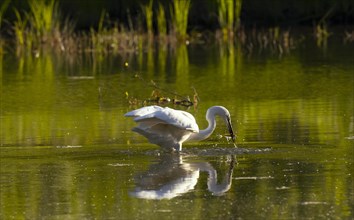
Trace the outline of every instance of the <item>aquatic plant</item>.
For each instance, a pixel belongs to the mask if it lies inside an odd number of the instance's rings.
[[[148,82],[140,75],[136,73],[135,78],[139,80],[145,88],[151,87],[152,91],[150,97],[142,99],[131,96],[128,91],[125,92],[125,96],[130,106],[134,106],[157,105],[166,105],[171,104],[177,106],[182,106],[186,107],[195,106],[198,104],[199,98],[198,94],[195,88],[193,86],[193,101],[191,101],[188,95],[183,95],[169,89],[163,88],[156,83],[156,82],[152,80]]]
[[[314,30],[314,35],[316,39],[316,43],[318,47],[325,49],[327,46],[327,41],[330,34],[329,33],[327,28],[327,24],[325,23],[321,23],[323,24],[319,24],[315,25]]]
[[[72,50],[73,46],[76,44],[74,39],[75,37],[73,33],[75,27],[74,23],[67,19],[61,22],[59,10],[57,2],[53,0],[48,1],[42,0],[37,1],[33,0],[29,0],[28,3],[31,11],[22,13],[14,8],[14,12],[16,19],[13,24],[13,33],[15,37],[16,51],[18,53],[25,50],[31,51],[36,50],[36,56],[40,54],[38,52],[46,47],[51,50],[62,51],[68,49]]]
[[[31,12],[31,13],[29,17],[31,24],[32,27],[36,33],[38,37],[42,38],[43,41],[45,38],[56,29],[58,29],[60,25],[58,5],[55,0],[30,0],[28,1]]]
[[[240,25],[240,19],[242,4],[242,0],[217,0],[218,10],[218,15],[220,27],[222,31],[224,36],[231,35],[233,35],[234,30],[235,30],[239,29]]]
[[[15,19],[12,24],[12,29],[13,38],[5,41],[1,41],[1,51],[12,47],[3,44],[10,42],[16,45],[17,51],[27,51],[32,52],[36,55],[45,50],[57,53],[64,51],[71,53],[92,53],[103,54],[125,52],[136,52],[140,54],[154,49],[153,40],[158,39],[153,37],[154,26],[159,37],[160,46],[166,43],[165,47],[169,50],[174,50],[188,38],[189,43],[204,43],[212,42],[214,34],[209,32],[191,32],[190,36],[187,35],[189,9],[191,5],[191,0],[179,0],[173,1],[169,4],[155,3],[151,0],[140,8],[143,14],[134,18],[127,9],[126,24],[110,20],[108,13],[103,10],[97,25],[91,26],[88,31],[75,32],[75,24],[68,19],[63,19],[59,10],[58,0],[28,0],[30,11],[14,10]],[[251,53],[257,50],[261,51],[266,50],[281,54],[292,48],[294,44],[288,31],[283,31],[278,27],[273,28],[247,31],[241,27],[240,17],[242,6],[242,0],[216,0],[220,27],[216,34],[216,40],[223,40],[222,44],[239,44],[246,52]],[[315,26],[315,38],[318,45],[322,47],[326,46],[326,40],[329,35],[325,20],[331,12],[330,10]],[[0,7],[0,22],[7,5],[10,0],[6,0]],[[346,39],[351,39],[348,33]]]
[[[1,31],[1,28],[3,16],[8,7],[9,4],[11,0],[5,0],[0,6],[0,29]],[[4,52],[3,47],[5,43],[5,41],[2,37],[0,32],[0,56],[1,54],[1,57]],[[2,61],[2,56],[1,59]]]
[[[227,17],[227,27],[229,31],[233,31],[234,17],[234,2],[229,0],[226,1]]]
[[[20,12],[16,9],[14,9],[14,12],[17,19],[14,24],[13,28],[15,35],[16,39],[17,47],[22,47],[26,45],[31,45],[31,39],[33,38],[27,38],[28,34],[26,33],[28,18],[28,16],[21,16]],[[25,40],[26,38],[26,42]]]
[[[153,1],[151,0],[150,1],[147,6],[145,5],[141,6],[145,21],[146,25],[146,29],[149,36],[150,38],[153,34],[153,7],[152,9],[153,3],[152,5]]]
[[[219,23],[224,36],[228,34],[226,33],[232,30],[233,30],[233,7],[233,1],[225,0],[219,0],[217,1],[218,5],[218,13]]]
[[[235,0],[235,28],[237,31],[240,27],[241,23],[241,14],[242,4],[242,0]]]
[[[354,40],[354,30],[350,31],[352,32],[345,31],[344,36],[345,34],[344,41],[345,43],[349,42],[353,42]]]
[[[5,42],[1,36],[0,37],[0,61],[2,61],[2,56],[4,52],[4,49],[3,48],[5,44]]]
[[[8,7],[9,4],[11,0],[5,0],[0,6],[0,28],[1,28],[3,16]]]
[[[93,27],[90,28],[90,32],[88,35],[84,33],[85,38],[83,46],[85,52],[93,53],[102,56],[106,54],[112,53],[127,52],[137,52],[142,53],[144,49],[152,45],[150,38],[147,42],[145,33],[141,33],[140,31],[141,26],[134,27],[132,22],[128,28],[122,24],[109,20],[109,15],[104,9],[102,12],[96,29]],[[78,41],[83,42],[79,37]]]
[[[326,21],[326,17],[329,15],[330,11],[328,11],[321,19],[319,22],[314,25],[314,34],[316,41],[317,46],[324,49],[327,47],[327,40],[330,34],[328,30],[328,26]]]
[[[159,4],[159,5],[156,18],[157,20],[157,27],[158,33],[160,37],[166,36],[167,32],[167,26],[166,19],[165,10],[162,4]]]
[[[97,52],[104,52],[104,45],[103,45],[105,41],[103,40],[104,36],[105,29],[104,29],[103,25],[106,14],[105,10],[102,10],[100,18],[98,24],[98,28],[96,32],[92,26],[90,29],[90,35],[91,45],[91,49],[96,51]]]
[[[170,11],[172,23],[172,28],[174,33],[181,39],[185,39],[187,36],[188,17],[191,0],[175,0],[170,8]]]
[[[228,55],[233,51],[232,47],[236,47],[235,51],[240,55],[241,50],[243,54],[247,54],[247,56],[251,56],[252,54],[269,53],[273,55],[281,56],[285,54],[289,54],[291,50],[295,49],[299,43],[300,43],[304,40],[303,36],[295,38],[290,32],[290,30],[284,30],[277,26],[266,29],[268,30],[258,30],[254,28],[247,31],[242,28],[237,31],[237,35],[231,39],[229,35],[221,37],[216,38],[217,42],[224,51],[228,51],[228,53],[222,52],[223,56]],[[235,57],[240,57],[239,55]]]
[[[314,33],[316,40],[317,46],[322,48],[325,49],[327,48],[327,42],[329,35],[330,37],[330,33],[328,30],[327,19],[333,11],[335,9],[336,5],[333,5],[332,7],[327,10],[327,11],[315,25],[314,29]]]

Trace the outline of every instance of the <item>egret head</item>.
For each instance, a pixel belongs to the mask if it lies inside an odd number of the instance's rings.
[[[221,106],[212,106],[214,107],[210,108],[210,113],[213,114],[217,115],[224,119],[225,123],[226,124],[231,138],[234,143],[235,141],[235,136],[232,125],[231,120],[230,114],[228,110],[225,107]]]

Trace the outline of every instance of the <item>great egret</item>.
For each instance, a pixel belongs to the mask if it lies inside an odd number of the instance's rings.
[[[124,115],[128,117],[134,117],[134,121],[138,123],[138,126],[133,128],[132,130],[146,137],[150,143],[156,144],[164,148],[178,151],[182,151],[182,143],[186,141],[197,141],[206,139],[212,134],[216,126],[215,116],[219,116],[224,119],[233,142],[235,141],[235,136],[232,127],[229,110],[222,106],[214,106],[208,109],[206,113],[206,119],[209,124],[207,128],[203,130],[199,130],[199,128],[194,117],[190,113],[180,110],[176,110],[166,107],[165,108],[158,106],[147,106],[136,110],[130,111]]]

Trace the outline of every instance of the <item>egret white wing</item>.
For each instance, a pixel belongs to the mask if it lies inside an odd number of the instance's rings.
[[[137,117],[150,114],[151,113],[163,110],[163,108],[159,106],[153,105],[155,106],[149,106],[140,108],[129,112],[124,115],[127,117]]]
[[[132,129],[133,131],[138,133],[142,135],[148,139],[150,143],[155,144],[167,149],[172,148],[179,150],[180,148],[180,141],[183,139],[187,139],[190,135],[192,132],[190,131],[179,129],[171,125],[163,124],[158,124],[148,129],[143,129],[139,126]]]
[[[141,130],[142,129],[146,130],[151,128],[156,125],[161,124],[165,124],[167,123],[157,118],[148,118],[138,121],[138,126]]]
[[[156,119],[160,120],[160,124],[161,123],[172,125],[181,129],[188,130],[194,132],[199,132],[199,128],[195,120],[195,119],[190,113],[182,111],[171,109],[167,107],[158,111],[154,111],[148,114],[143,115],[135,118],[134,121],[139,122],[143,122],[148,120],[148,118],[151,123],[152,119]]]

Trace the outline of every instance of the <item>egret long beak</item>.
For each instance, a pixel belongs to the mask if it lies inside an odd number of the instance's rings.
[[[234,144],[235,140],[235,134],[234,134],[232,126],[230,117],[227,117],[227,124],[229,132],[230,135],[233,142]]]

